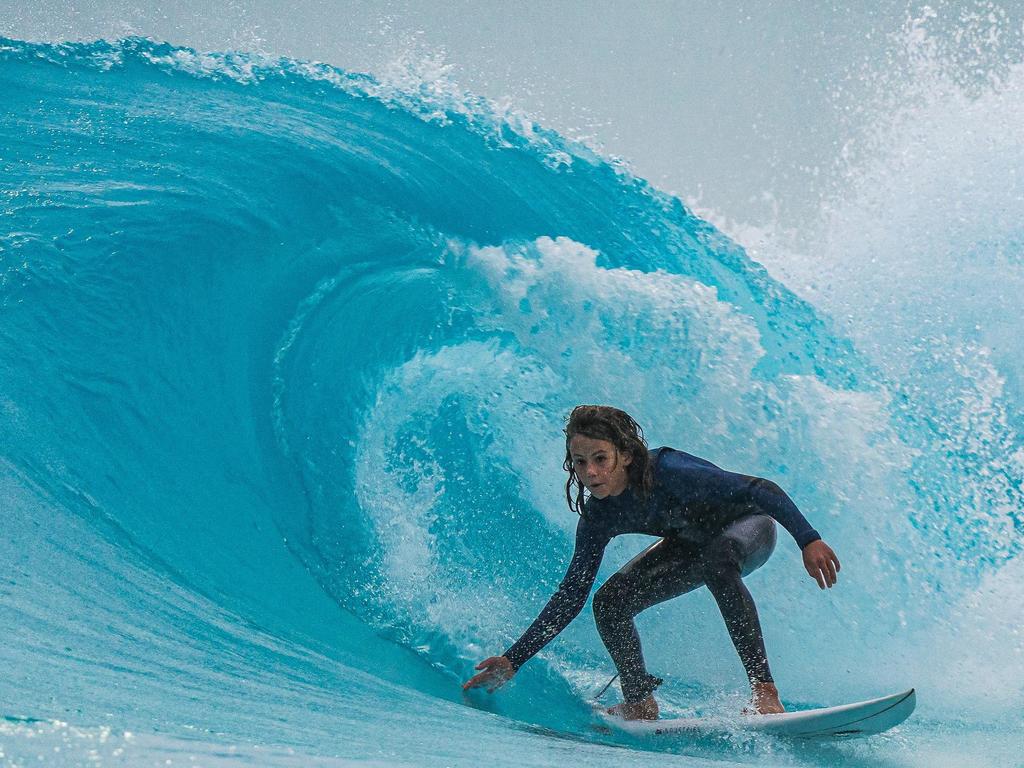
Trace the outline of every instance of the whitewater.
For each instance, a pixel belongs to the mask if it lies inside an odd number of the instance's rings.
[[[735,228],[642,180],[624,164],[493,102],[426,82],[394,84],[318,63],[251,53],[204,53],[139,37],[62,45],[0,38],[0,613],[0,760],[4,765],[543,766],[575,761],[597,766],[1019,766],[1023,693],[1024,357],[1017,339],[1024,324],[1022,70],[982,94],[942,94],[898,111],[800,242],[783,232]],[[575,518],[564,502],[564,418],[576,403],[612,403],[637,417],[652,446],[669,445],[782,484],[843,561],[839,586],[822,594],[803,572],[796,545],[782,532],[775,556],[750,579],[783,700],[790,708],[827,706],[917,687],[919,711],[896,731],[871,739],[807,745],[747,734],[651,741],[596,731],[589,704],[615,671],[594,630],[590,607],[498,694],[460,691],[477,661],[508,648],[555,590],[571,554]],[[746,703],[746,682],[713,600],[705,590],[651,609],[637,619],[651,671],[666,679],[658,695],[667,716],[735,713]],[[609,546],[600,581],[650,541],[630,535]]]

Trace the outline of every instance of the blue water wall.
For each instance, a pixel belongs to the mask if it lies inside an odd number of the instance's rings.
[[[0,564],[0,616],[8,636],[0,646],[0,744],[14,764],[45,742],[49,761],[73,763],[93,748],[104,761],[228,760],[225,744],[256,765],[375,759],[382,764],[474,764],[481,748],[493,765],[547,764],[570,745],[597,765],[641,761],[650,744],[619,751],[592,730],[587,702],[614,672],[586,612],[497,696],[461,694],[476,661],[504,650],[530,622],[563,575],[576,521],[564,503],[562,420],[577,402],[616,403],[644,424],[651,446],[668,444],[783,484],[844,562],[839,588],[822,595],[802,571],[797,546],[783,534],[775,557],[751,579],[783,698],[792,706],[832,704],[917,685],[922,729],[878,746],[895,765],[934,741],[968,732],[1008,742],[1021,721],[1005,715],[1024,704],[1024,652],[1018,622],[1023,452],[1019,353],[951,320],[932,336],[899,325],[899,308],[861,332],[778,281],[721,232],[616,163],[480,99],[427,89],[399,89],[322,65],[241,54],[203,54],[138,38],[112,43],[45,45],[0,39]],[[710,596],[698,593],[648,611],[639,620],[651,669],[664,677],[668,711],[731,711],[743,705],[742,672]],[[825,760],[772,745],[678,744],[691,764]],[[605,577],[647,542],[637,535],[612,543],[601,572]],[[828,759],[871,762],[852,747]]]

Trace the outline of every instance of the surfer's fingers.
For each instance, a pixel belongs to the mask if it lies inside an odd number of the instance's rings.
[[[829,577],[833,586],[837,581],[838,563],[833,559],[827,561]]]
[[[484,683],[487,676],[487,672],[483,672],[472,677],[463,685],[463,689],[466,690],[480,686]]]
[[[826,589],[825,579],[823,574],[820,568],[815,567],[813,570],[809,570],[810,575],[814,578],[818,585],[820,589]]]
[[[817,582],[819,588],[823,589],[825,588],[824,577],[822,571],[824,570],[822,564],[819,559],[815,558],[812,560],[805,560],[805,568],[809,576]]]
[[[830,567],[834,568],[837,573],[841,568],[839,560],[835,553],[831,548],[826,545],[826,550],[825,555],[830,564]]]
[[[830,558],[823,557],[819,565],[820,571],[827,587],[830,588],[836,583],[836,574]]]
[[[485,670],[473,676],[464,684],[463,688],[464,690],[485,685],[493,676],[494,672],[489,669],[485,669]],[[478,664],[477,669],[481,668]]]

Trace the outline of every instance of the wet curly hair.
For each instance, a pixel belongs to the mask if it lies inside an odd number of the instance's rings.
[[[564,431],[566,443],[566,454],[563,467],[569,474],[566,484],[566,497],[569,508],[581,516],[585,503],[584,486],[575,473],[570,448],[570,440],[577,435],[610,442],[621,452],[630,454],[633,460],[627,468],[628,485],[644,499],[648,498],[653,482],[653,474],[643,430],[631,416],[620,409],[603,405],[577,405],[566,420]]]

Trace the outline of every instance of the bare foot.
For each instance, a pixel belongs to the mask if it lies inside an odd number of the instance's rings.
[[[752,698],[750,707],[744,710],[743,714],[774,714],[786,712],[780,700],[778,691],[774,683],[768,682],[754,682],[752,686]]]
[[[620,717],[626,720],[656,720],[659,716],[659,708],[657,702],[652,695],[639,702],[632,703],[626,702],[622,702],[606,710],[608,714]]]

